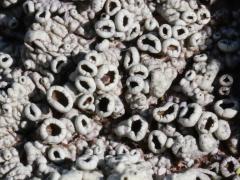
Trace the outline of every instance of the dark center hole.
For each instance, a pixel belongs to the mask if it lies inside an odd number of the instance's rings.
[[[155,47],[155,42],[151,40],[150,40],[147,38],[146,37],[143,41],[143,44],[147,44],[153,47]]]
[[[55,157],[56,158],[60,158],[60,155],[58,151],[54,151],[54,153],[53,153]]]
[[[110,32],[111,31],[111,27],[109,26],[103,26],[102,29],[102,31],[106,32]]]
[[[64,106],[67,106],[68,105],[68,101],[67,97],[64,95],[65,94],[57,90],[55,90],[54,92],[53,90],[52,97],[52,98]]]
[[[128,55],[130,59],[128,63],[129,67],[133,62],[133,57],[131,52],[128,52],[130,53],[126,55]]]
[[[193,16],[189,16],[186,18],[192,20],[193,18]]]
[[[142,75],[143,77],[144,73],[145,72],[139,71],[138,71],[133,74],[138,75]]]
[[[131,128],[135,135],[137,135],[137,134],[141,129],[142,124],[141,120],[137,120],[132,122],[132,127]]]
[[[213,126],[214,122],[214,121],[210,116],[207,120],[205,127],[206,130],[211,130],[209,129]]]
[[[91,161],[91,158],[88,158],[84,161],[87,162]]]
[[[230,173],[234,171],[235,170],[234,167],[235,167],[233,162],[231,161],[227,163],[226,167]]]
[[[128,25],[128,17],[124,16],[123,21],[123,25],[126,26]]]
[[[109,103],[109,99],[104,97],[105,98],[101,98],[99,104],[99,109],[104,112],[107,112],[107,108]]]
[[[92,102],[92,98],[90,97],[88,97],[83,104],[83,105],[90,104]]]
[[[181,35],[185,33],[184,29],[178,29],[177,31],[178,35]]]
[[[61,132],[61,128],[55,124],[49,124],[47,127],[47,131],[49,135],[54,136],[58,136]]]
[[[140,84],[136,83],[138,82],[132,81],[131,80],[130,85],[133,89],[134,88],[138,86]]]
[[[107,71],[109,72],[105,74],[101,79],[104,84],[107,85],[111,84],[114,80],[115,76],[115,72],[113,71]]]
[[[234,103],[229,102],[231,103],[223,102],[224,103],[220,104],[220,108],[221,107],[224,109],[229,108],[233,108],[234,107]]]
[[[61,67],[64,63],[64,61],[59,61],[56,66],[56,68],[58,71],[60,67],[61,69]]]
[[[189,118],[194,112],[194,108],[193,107],[189,107],[186,114],[185,114],[183,118]]]
[[[193,74],[192,73],[190,70],[189,72],[187,72],[186,76],[189,77]]]
[[[114,10],[117,6],[115,2],[111,2],[109,5],[109,9],[110,11]]]
[[[30,107],[30,115],[31,113],[34,117],[35,116],[35,112],[32,107],[31,105]]]
[[[174,112],[174,108],[175,107],[171,106],[165,111],[160,111],[159,114],[161,116],[167,116],[165,115],[170,114]]]
[[[96,62],[96,57],[94,56],[90,56],[90,59],[94,62]]]
[[[173,45],[169,45],[167,49],[173,51],[173,50],[177,50],[178,49],[177,46]]]
[[[167,35],[168,33],[168,29],[167,28],[163,28],[163,34]]]
[[[8,60],[7,56],[6,58],[5,56],[3,59],[2,57],[2,62],[7,62]]]
[[[82,124],[85,128],[87,125],[87,123],[85,119],[82,120]]]
[[[86,81],[80,81],[81,86],[85,88],[87,91],[90,87]]]
[[[85,65],[81,65],[81,68],[87,72],[92,73],[93,71],[89,66]]]
[[[200,0],[200,3],[206,5],[210,4],[211,0]]]
[[[133,28],[130,34],[132,35],[137,32],[137,28]]]
[[[152,140],[154,144],[156,149],[161,149],[161,145],[159,141],[157,136],[153,135],[153,140]]]
[[[39,17],[44,18],[46,16],[46,12],[45,11],[43,12],[39,15]]]
[[[208,16],[204,13],[200,15],[201,17],[201,19],[206,19],[207,17]]]
[[[227,76],[222,80],[227,83],[231,81],[230,80]]]

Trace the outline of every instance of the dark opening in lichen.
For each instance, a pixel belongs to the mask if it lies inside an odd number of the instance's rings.
[[[52,98],[61,104],[61,105],[66,106],[68,105],[68,99],[65,95],[65,94],[57,90],[54,90],[52,94]]]
[[[60,158],[60,155],[58,151],[54,151],[54,153],[53,153],[55,157],[56,158]]]
[[[234,103],[230,102],[231,103],[226,102],[222,102],[224,103],[220,104],[220,108],[221,107],[224,109],[229,108],[233,108],[234,107]]]
[[[53,136],[57,136],[61,133],[61,129],[58,125],[54,124],[49,124],[47,127],[47,131],[49,135]]]
[[[184,29],[178,29],[177,31],[178,35],[181,35],[185,33]]]
[[[136,83],[138,82],[132,81],[131,80],[130,85],[133,89],[134,88],[138,86],[140,84]]]
[[[100,99],[99,105],[99,109],[104,112],[107,112],[108,110],[109,99],[104,97]]]
[[[182,117],[185,118],[189,118],[194,112],[194,108],[193,107],[189,107],[186,114]]]
[[[83,119],[82,122],[83,127],[86,127],[87,125],[87,123],[85,119]]]
[[[141,130],[142,124],[141,120],[135,120],[137,121],[133,121],[132,123],[131,130],[135,133],[133,134],[137,135],[137,133]]]
[[[105,85],[109,85],[110,84],[114,81],[115,77],[115,72],[113,71],[108,71],[101,79],[101,80]]]
[[[230,173],[234,171],[235,170],[234,167],[235,167],[233,162],[231,161],[227,163],[226,166],[227,169]]]
[[[87,91],[90,87],[89,84],[85,81],[80,81],[81,86],[85,88]]]
[[[209,129],[213,126],[214,122],[214,121],[210,116],[207,120],[205,127],[206,130],[211,130]]]
[[[124,16],[123,21],[123,25],[126,26],[127,26],[129,21],[128,22],[128,17],[126,16]]]
[[[159,114],[161,116],[167,116],[165,115],[170,114],[174,112],[174,107],[172,106],[170,106],[167,110],[163,111],[159,111],[158,115]]]
[[[116,3],[112,1],[109,5],[109,8],[110,12],[114,10],[117,6],[117,4]]]
[[[81,68],[87,72],[92,73],[93,71],[90,67],[84,64],[85,65],[81,65]]]
[[[143,39],[142,43],[145,44],[147,44],[153,47],[155,47],[156,46],[155,41],[153,41],[147,38],[146,38],[144,39]]]
[[[161,149],[161,145],[159,141],[157,136],[153,135],[153,140],[152,140],[154,144],[156,149]]]
[[[89,97],[84,101],[83,105],[86,105],[91,103],[92,102],[92,98],[90,97]]]

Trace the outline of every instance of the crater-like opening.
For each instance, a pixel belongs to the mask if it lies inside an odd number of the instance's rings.
[[[133,74],[137,75],[141,75],[141,76],[145,75],[145,73],[141,71],[138,71]]]
[[[94,56],[90,56],[89,59],[90,59],[94,62],[96,62],[96,57]]]
[[[89,97],[84,101],[83,105],[86,105],[91,103],[92,102],[92,98],[90,97]]]
[[[178,29],[177,31],[178,35],[181,35],[185,33],[184,29]]]
[[[111,27],[109,26],[104,26],[100,29],[105,32],[110,32],[111,31]]]
[[[90,162],[91,160],[91,158],[90,157],[86,159],[85,162]]]
[[[137,133],[141,130],[142,124],[141,120],[135,120],[137,121],[133,121],[132,123],[131,130],[135,133],[133,134],[137,135]]]
[[[175,107],[171,106],[165,111],[160,111],[158,114],[161,116],[167,116],[165,115],[170,114],[174,112],[174,108]]]
[[[61,128],[55,124],[51,123],[53,124],[49,124],[47,127],[47,131],[49,135],[54,136],[58,136],[61,132]]]
[[[100,99],[99,105],[99,109],[104,112],[107,112],[108,109],[109,99],[104,97]]]
[[[89,84],[85,81],[80,81],[81,86],[85,88],[87,91],[90,87]]]
[[[29,107],[30,113],[31,115],[35,116],[35,112],[32,107],[32,106]]]
[[[165,27],[164,26],[162,33],[163,31],[163,34],[167,35],[168,33],[168,29]]]
[[[64,106],[64,107],[68,105],[68,99],[65,95],[65,94],[57,90],[54,90],[52,94],[52,98]]]
[[[83,127],[86,127],[87,125],[87,123],[85,119],[83,119],[82,122]]]
[[[194,112],[194,108],[193,107],[189,107],[186,114],[182,117],[185,118],[189,118]]]
[[[112,11],[117,7],[117,4],[116,3],[112,1],[109,5],[109,10]]]
[[[140,84],[136,83],[138,82],[132,81],[131,80],[130,85],[133,89],[134,88],[138,86]]]
[[[206,130],[211,130],[209,129],[213,126],[214,122],[214,121],[210,116],[207,120],[205,127]]]
[[[135,33],[137,33],[137,28],[133,28],[130,34],[133,35]]]
[[[207,18],[207,15],[204,13],[203,12],[200,16],[202,20]]]
[[[106,85],[107,85],[111,84],[114,80],[115,76],[115,72],[113,71],[108,71],[101,79],[102,82]]]
[[[225,76],[223,80],[226,84],[227,83],[231,81],[230,80],[228,76]]]
[[[233,162],[231,161],[227,163],[226,166],[227,169],[230,173],[234,171],[235,170],[234,167],[235,167]]]
[[[90,67],[84,64],[85,65],[81,65],[81,68],[87,72],[92,73],[93,71]]]
[[[44,18],[46,16],[46,12],[44,11],[38,15],[40,16],[38,17]]]
[[[7,62],[8,60],[7,56],[6,58],[5,56],[3,59],[2,57],[2,62]]]
[[[56,64],[56,69],[59,70],[64,63],[64,61],[58,61],[57,66]]]
[[[60,155],[58,151],[54,151],[53,156],[54,154],[55,158],[60,158]]]
[[[159,141],[157,136],[153,135],[153,139],[152,140],[154,144],[156,149],[161,149],[161,145]]]
[[[221,107],[224,109],[229,108],[233,108],[234,107],[234,103],[230,102],[231,103],[226,102],[222,102],[224,103],[220,104],[220,108]]]
[[[143,44],[147,44],[153,47],[155,47],[155,42],[151,40],[148,39],[148,38],[144,38],[146,39],[143,39],[142,43],[143,41]]]
[[[212,0],[200,0],[200,3],[205,5],[209,5],[211,1]]]
[[[169,45],[167,49],[172,51],[177,50],[178,50],[178,47],[174,45]]]
[[[124,16],[123,21],[123,25],[126,26],[128,25],[129,20],[127,16]]]

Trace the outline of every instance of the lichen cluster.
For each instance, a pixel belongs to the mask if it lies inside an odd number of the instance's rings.
[[[240,50],[240,9],[223,0],[47,0],[1,0],[0,5],[0,179],[13,180],[42,180],[182,180],[240,179],[239,146],[240,134],[238,121],[240,108],[239,84]]]

